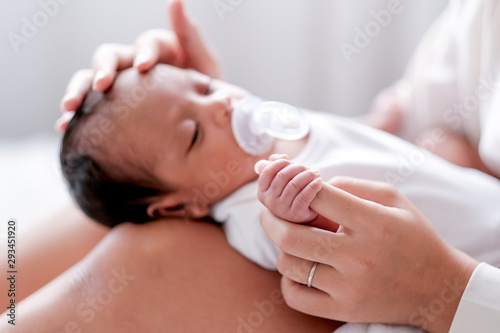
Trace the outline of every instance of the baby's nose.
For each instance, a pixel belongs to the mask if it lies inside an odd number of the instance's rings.
[[[232,108],[231,101],[228,97],[227,99],[223,100],[215,106],[214,115],[214,120],[216,124],[217,125],[223,127],[228,126],[231,124],[231,120]]]

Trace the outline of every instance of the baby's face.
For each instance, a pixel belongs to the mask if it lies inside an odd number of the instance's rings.
[[[256,178],[253,168],[254,163],[265,156],[252,156],[245,153],[239,148],[234,138],[231,127],[232,106],[249,93],[242,89],[191,70],[186,70],[164,65],[156,66],[148,75],[143,75],[132,69],[121,73],[109,94],[113,103],[108,111],[115,120],[116,130],[110,134],[112,137],[94,158],[103,162],[109,172],[121,172],[126,174],[139,173],[147,176],[149,181],[158,182],[166,188],[173,189],[172,193],[153,199],[147,211],[150,216],[177,216],[187,214],[195,218],[208,215],[210,205],[220,200],[241,186]]]

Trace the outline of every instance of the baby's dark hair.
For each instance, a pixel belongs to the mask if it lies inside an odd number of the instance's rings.
[[[86,215],[105,226],[112,227],[123,222],[144,223],[153,219],[147,213],[147,208],[151,198],[165,192],[153,184],[143,185],[138,185],[139,182],[129,177],[125,179],[120,179],[106,171],[104,167],[98,163],[92,153],[94,148],[90,141],[85,138],[84,132],[85,124],[99,112],[98,104],[108,102],[109,97],[107,93],[90,92],[86,97],[82,105],[75,113],[68,125],[63,138],[60,153],[60,161],[63,175],[68,185],[70,193],[76,202]]]

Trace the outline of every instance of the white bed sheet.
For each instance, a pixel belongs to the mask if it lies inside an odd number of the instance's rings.
[[[16,218],[18,229],[21,233],[35,223],[48,217],[69,202],[70,198],[68,194],[60,172],[58,157],[60,137],[53,135],[41,135],[19,140],[0,139],[0,226],[6,225],[7,219]],[[6,230],[0,230],[0,235],[4,235]]]

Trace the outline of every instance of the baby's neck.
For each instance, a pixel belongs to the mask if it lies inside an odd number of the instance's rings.
[[[224,189],[228,191],[219,200],[224,198],[229,195],[242,186],[246,184],[256,180],[258,177],[254,170],[254,166],[256,162],[260,159],[268,159],[271,154],[286,154],[290,159],[294,158],[299,155],[306,145],[309,138],[309,134],[307,136],[299,140],[292,141],[284,140],[276,140],[274,147],[271,151],[265,154],[258,156],[249,156],[244,165],[242,169],[245,176],[243,176],[243,182],[239,183],[235,186],[226,186]],[[210,203],[214,204],[215,202]]]

